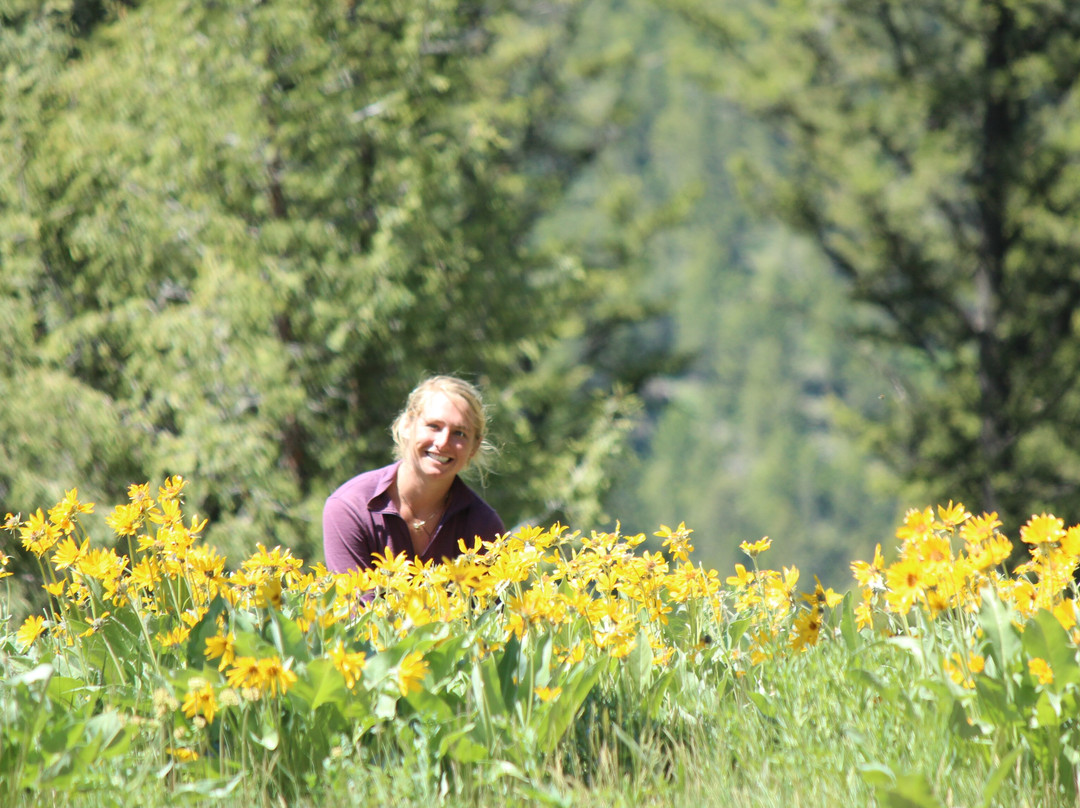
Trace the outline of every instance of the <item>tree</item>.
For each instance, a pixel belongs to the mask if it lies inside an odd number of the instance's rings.
[[[610,47],[624,34],[642,56],[625,71],[623,79],[641,101],[634,117],[598,165],[617,162],[635,181],[625,184],[624,195],[650,201],[670,222],[647,239],[647,287],[654,300],[669,301],[661,317],[625,336],[622,342],[644,358],[649,346],[662,346],[663,364],[642,391],[646,414],[633,436],[638,456],[608,502],[625,531],[652,533],[661,524],[685,523],[694,530],[696,553],[706,563],[723,569],[746,559],[737,545],[771,535],[778,558],[839,587],[850,579],[849,560],[871,554],[875,543],[888,536],[897,514],[883,467],[842,427],[845,409],[861,413],[878,402],[879,374],[842,331],[850,308],[832,269],[799,238],[773,224],[760,225],[740,199],[727,163],[740,149],[753,148],[767,155],[772,146],[761,142],[761,128],[716,91],[715,48],[693,27],[645,2],[613,9],[604,27]]]
[[[11,510],[38,504],[77,483],[86,496],[117,501],[127,483],[178,473],[192,478],[188,508],[211,518],[214,541],[227,549],[280,541],[315,559],[322,501],[333,487],[358,471],[390,459],[389,423],[410,388],[428,372],[462,372],[488,389],[497,434],[505,442],[498,485],[487,495],[510,523],[533,515],[585,519],[595,515],[633,409],[633,399],[594,382],[573,341],[599,299],[594,275],[552,241],[533,238],[536,223],[604,144],[606,124],[582,119],[574,93],[589,80],[564,64],[582,5],[560,1],[536,13],[512,3],[400,2],[181,4],[151,1],[106,7],[86,31],[72,25],[78,4],[4,17],[17,37],[60,36],[49,65],[26,80],[27,95],[8,99],[1,126],[19,158],[0,184],[0,216],[13,225],[0,234],[0,291],[14,361],[5,368],[0,423],[26,440],[11,446],[0,476],[0,500]],[[13,80],[39,53],[8,48],[4,75]]]
[[[900,394],[882,389],[891,405],[885,428],[874,430],[876,447],[915,485],[913,495],[962,500],[970,507],[999,512],[1011,527],[1039,508],[1080,514],[1080,445],[1075,438],[1080,411],[1080,320],[1080,245],[1073,236],[1080,189],[1077,146],[1080,7],[1060,0],[1006,0],[961,2],[872,0],[787,0],[775,3],[730,3],[718,11],[690,1],[679,5],[712,33],[723,54],[718,79],[724,92],[773,128],[785,153],[781,161],[746,160],[743,177],[759,208],[811,236],[846,280],[853,300],[865,305],[860,332],[884,346],[901,346],[910,358],[896,373]]]

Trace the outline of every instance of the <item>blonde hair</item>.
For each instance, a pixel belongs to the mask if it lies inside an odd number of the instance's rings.
[[[395,445],[394,456],[400,461],[404,456],[407,443],[407,433],[414,421],[421,413],[429,398],[434,394],[441,393],[464,404],[473,436],[474,451],[468,467],[476,466],[483,472],[496,448],[487,440],[487,417],[481,394],[477,387],[457,377],[446,375],[436,375],[426,379],[416,386],[409,395],[404,408],[393,421],[391,431]]]

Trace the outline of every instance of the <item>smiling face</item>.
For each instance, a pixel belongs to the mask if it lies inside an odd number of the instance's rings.
[[[453,476],[465,470],[478,448],[479,441],[476,427],[471,423],[469,409],[465,402],[441,392],[433,392],[425,398],[419,411],[404,430],[407,441],[403,455],[403,461],[410,464],[415,472],[422,477],[434,478]]]

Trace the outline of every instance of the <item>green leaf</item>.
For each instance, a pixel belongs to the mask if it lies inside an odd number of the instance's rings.
[[[334,665],[332,659],[320,658],[307,663],[305,670],[289,691],[289,696],[303,702],[309,710],[314,711],[324,704],[332,704],[343,710],[347,701],[356,698],[350,694],[343,675]]]
[[[845,594],[842,604],[840,626],[841,634],[848,652],[852,653],[857,649],[858,643],[858,633],[854,610],[854,593],[849,591]]]
[[[1022,647],[1028,658],[1041,658],[1049,664],[1053,674],[1053,681],[1048,687],[1055,692],[1060,693],[1066,685],[1080,683],[1080,666],[1077,662],[1075,648],[1068,634],[1051,612],[1041,609],[1027,623],[1021,638]]]
[[[737,647],[741,639],[747,631],[754,623],[753,618],[745,617],[732,621],[728,627],[727,634],[731,649]]]
[[[448,739],[448,746],[443,752],[447,757],[460,763],[474,764],[489,760],[490,756],[486,747],[475,741],[466,734],[459,735],[455,734]]]
[[[518,699],[519,687],[519,671],[523,649],[520,641],[516,636],[512,636],[497,654],[499,658],[498,667],[498,675],[499,687],[497,692],[501,693],[505,707],[507,712],[512,714]]]
[[[869,785],[875,788],[892,786],[896,781],[895,775],[887,764],[876,762],[858,764],[857,769],[862,780]]]
[[[436,722],[442,724],[452,724],[456,718],[456,714],[444,696],[427,688],[422,688],[408,694],[404,699],[423,720]]]
[[[983,630],[989,654],[995,661],[999,675],[1007,677],[1016,660],[1021,648],[1019,634],[1013,624],[1013,612],[989,589],[983,589],[982,594],[982,607],[979,614],[979,623]]]
[[[635,694],[642,693],[648,686],[651,678],[653,654],[646,632],[642,629],[638,634],[634,647],[624,661],[623,669],[629,677]]]
[[[913,774],[897,778],[894,785],[877,788],[877,793],[879,805],[889,808],[944,808],[944,804],[934,795],[932,787],[924,775],[920,774]]]
[[[186,649],[188,665],[196,668],[201,667],[206,662],[205,649],[207,639],[216,635],[219,631],[217,621],[219,616],[227,613],[227,602],[219,595],[212,600],[208,607],[207,612],[203,617],[191,630]]]
[[[471,650],[475,643],[475,632],[469,631],[437,643],[425,657],[430,667],[432,680],[437,683],[455,675],[466,654]]]
[[[267,628],[270,640],[282,659],[292,657],[298,660],[305,661],[311,658],[310,649],[307,642],[305,634],[300,628],[296,621],[286,617],[276,610],[271,610]]]
[[[747,696],[763,716],[767,718],[776,719],[776,707],[772,700],[764,693],[757,691],[750,691]]]
[[[558,698],[548,704],[549,709],[543,713],[538,733],[542,750],[546,752],[551,752],[565,733],[608,663],[605,658],[589,665],[580,663],[562,677],[563,689]]]

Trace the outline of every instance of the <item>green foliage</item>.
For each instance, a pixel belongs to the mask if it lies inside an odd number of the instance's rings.
[[[112,514],[130,514],[138,538],[127,557],[91,546],[81,519],[94,507],[70,495],[47,513],[7,527],[30,543],[53,595],[47,609],[13,631],[7,614],[0,616],[0,791],[14,795],[13,806],[108,804],[117,789],[149,806],[226,799],[308,805],[391,796],[407,804],[670,804],[692,798],[705,805],[770,805],[785,801],[906,806],[1060,804],[1075,797],[1077,702],[1080,686],[1073,573],[1080,558],[1080,525],[1066,530],[1049,517],[1027,527],[1023,535],[1041,548],[1028,570],[1011,577],[978,560],[1002,539],[986,517],[973,517],[960,506],[908,514],[900,561],[856,564],[862,599],[821,587],[800,596],[797,570],[760,568],[768,541],[745,545],[754,567],[726,579],[689,561],[690,532],[662,529],[663,552],[637,552],[645,537],[526,528],[437,566],[416,567],[404,555],[349,574],[310,570],[286,549],[262,547],[229,574],[219,553],[198,541],[203,523],[187,524],[181,509],[183,483],[173,477],[153,496],[144,490]],[[965,538],[961,555],[948,549],[955,533]],[[929,553],[921,569],[909,562]]]
[[[649,335],[652,344],[665,343],[672,363],[643,389],[647,419],[634,436],[640,459],[626,483],[614,491],[609,508],[631,529],[682,522],[695,528],[699,552],[712,565],[727,566],[735,561],[739,541],[781,535],[791,562],[835,585],[846,579],[846,561],[869,552],[895,521],[895,481],[877,458],[853,436],[847,421],[880,410],[891,357],[858,348],[847,336],[854,317],[843,286],[832,269],[805,242],[778,227],[762,225],[739,194],[729,163],[740,150],[750,150],[763,160],[776,159],[778,148],[765,129],[722,94],[723,65],[701,28],[682,21],[651,3],[621,8],[612,24],[628,28],[648,56],[628,68],[627,79],[643,103],[624,137],[612,148],[610,158],[636,167],[635,195],[665,202],[673,223],[648,239],[649,284],[654,297],[671,301],[669,313]]]
[[[924,498],[957,497],[1017,524],[1033,510],[1077,511],[1080,468],[1072,437],[1080,400],[1077,384],[1077,251],[1071,224],[1076,205],[1075,146],[1078,12],[1073,4],[1040,0],[1000,3],[885,2],[803,0],[780,3],[729,3],[709,14],[701,3],[679,3],[697,18],[708,16],[723,65],[716,72],[721,90],[755,117],[768,123],[784,148],[779,159],[750,154],[743,159],[745,190],[762,211],[809,235],[846,279],[853,300],[868,304],[859,328],[879,345],[899,346],[910,355],[896,391],[884,390],[889,411],[881,423],[868,423],[877,448]]]
[[[632,392],[615,390],[619,368],[597,370],[574,342],[585,321],[600,329],[608,313],[589,314],[604,292],[594,275],[552,238],[533,239],[534,226],[601,146],[610,117],[577,100],[606,63],[570,64],[582,4],[558,2],[541,14],[511,3],[345,2],[310,7],[293,3],[66,3],[0,9],[1,141],[10,157],[0,169],[0,344],[9,360],[0,371],[0,427],[15,438],[0,448],[0,500],[9,511],[61,493],[66,480],[81,479],[88,495],[118,497],[114,481],[182,474],[201,481],[191,500],[231,553],[269,539],[315,554],[322,502],[331,489],[359,471],[390,461],[389,424],[415,382],[432,371],[462,373],[488,390],[496,440],[503,445],[498,486],[487,496],[510,524],[531,514],[594,520],[635,409]]]

